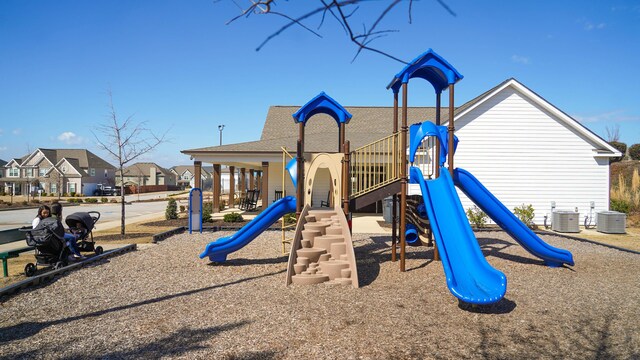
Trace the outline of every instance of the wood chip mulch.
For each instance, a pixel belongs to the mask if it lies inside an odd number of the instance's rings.
[[[550,268],[526,252],[502,231],[477,233],[480,246],[490,264],[505,273],[508,279],[507,294],[501,302],[487,307],[462,306],[447,289],[441,263],[432,261],[432,249],[424,247],[408,248],[406,273],[398,270],[399,263],[390,261],[390,238],[386,235],[353,235],[361,288],[338,286],[285,286],[287,258],[280,253],[280,232],[264,232],[246,247],[231,255],[225,264],[213,264],[197,257],[207,243],[229,233],[180,234],[148,248],[109,259],[58,278],[51,283],[4,299],[0,306],[0,359],[137,359],[174,358],[197,359],[461,359],[472,358],[505,359],[541,358],[576,359],[629,359],[640,357],[640,255],[555,236],[542,236],[551,245],[567,249],[574,254],[575,267]]]

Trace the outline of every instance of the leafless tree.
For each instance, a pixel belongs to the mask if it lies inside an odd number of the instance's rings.
[[[379,29],[380,23],[394,8],[402,3],[407,4],[407,14],[408,22],[412,23],[412,9],[414,0],[387,0],[388,4],[374,21],[369,24],[362,23],[363,30],[359,32],[354,30],[354,15],[359,9],[361,4],[366,4],[366,0],[317,0],[318,6],[299,16],[294,17],[284,12],[274,10],[276,5],[275,0],[244,0],[247,4],[243,6],[234,1],[242,13],[227,21],[227,25],[241,18],[247,18],[252,15],[270,15],[284,17],[288,21],[279,29],[266,37],[256,49],[257,52],[271,40],[290,28],[294,26],[300,27],[321,38],[322,36],[317,30],[320,30],[328,16],[336,20],[350,40],[358,48],[352,62],[364,50],[374,52],[402,63],[407,62],[370,45],[375,40],[397,31],[392,29]],[[433,0],[439,4],[452,16],[457,15],[443,0]],[[307,23],[313,17],[319,18],[319,24],[315,31]]]
[[[109,111],[108,120],[103,124],[97,126],[97,131],[101,136],[92,131],[99,147],[106,151],[117,163],[119,172],[121,196],[121,236],[125,236],[125,202],[124,179],[124,167],[137,158],[153,150],[159,145],[167,141],[167,137],[168,129],[163,135],[159,136],[149,129],[145,127],[146,122],[134,123],[132,114],[123,121],[118,117],[113,104],[112,90],[108,90],[109,104],[108,103]]]
[[[611,126],[606,125],[607,141],[610,142],[619,142],[620,138],[620,128],[619,124],[615,124]]]

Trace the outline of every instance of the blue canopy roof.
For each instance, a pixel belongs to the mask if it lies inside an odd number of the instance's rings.
[[[306,121],[314,115],[320,113],[326,114],[335,119],[338,124],[343,123],[348,123],[353,116],[336,101],[325,93],[322,92],[300,108],[297,112],[293,114],[294,121],[297,123],[301,122],[306,125]]]
[[[398,92],[402,84],[406,83],[413,78],[421,78],[431,83],[434,88],[436,93],[440,93],[450,85],[455,83],[464,77],[450,64],[443,58],[436,53],[432,49],[428,49],[427,51],[416,58],[407,65],[402,71],[395,75],[393,79],[387,87],[387,89],[392,89],[394,93]]]

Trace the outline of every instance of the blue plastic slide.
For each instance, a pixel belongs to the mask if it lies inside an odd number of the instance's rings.
[[[475,203],[497,224],[510,235],[524,248],[529,252],[545,261],[548,266],[557,267],[563,264],[574,265],[574,261],[572,255],[569,251],[551,246],[542,240],[510,211],[469,172],[460,168],[454,169],[454,181],[456,186],[461,190]]]
[[[208,244],[205,249],[200,255],[201,259],[208,256],[211,261],[216,262],[222,262],[226,260],[227,255],[244,247],[284,215],[296,211],[296,199],[292,196],[286,196],[272,204],[237,232],[231,236],[221,238]]]
[[[479,247],[456,192],[450,175],[446,168],[441,168],[441,175],[437,179],[425,181],[419,167],[410,167],[410,173],[411,181],[419,182],[424,202],[442,262],[447,281],[447,285],[452,294],[464,302],[475,304],[490,304],[499,301],[504,295],[506,291],[507,280],[505,275],[492,267],[486,260]]]

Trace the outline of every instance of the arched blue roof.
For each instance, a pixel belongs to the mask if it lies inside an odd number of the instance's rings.
[[[294,120],[297,124],[301,122],[306,125],[306,121],[314,115],[320,113],[326,114],[332,117],[338,124],[350,122],[352,115],[336,101],[325,93],[322,92],[304,105],[297,111],[293,115]]]
[[[387,87],[387,89],[392,89],[394,93],[398,92],[402,84],[406,83],[413,78],[421,78],[431,83],[434,88],[436,93],[440,93],[450,85],[455,83],[464,77],[450,64],[443,58],[431,49],[428,50],[416,58],[407,65],[402,71],[395,75],[393,79]]]
[[[410,147],[409,160],[412,164],[415,160],[416,152],[424,138],[430,136],[434,136],[438,138],[440,145],[440,158],[438,164],[440,167],[446,161],[448,150],[448,129],[444,126],[440,126],[426,120],[425,122],[412,124],[410,127],[409,132]],[[455,153],[459,139],[454,134],[454,147],[453,152]]]

